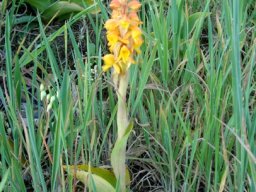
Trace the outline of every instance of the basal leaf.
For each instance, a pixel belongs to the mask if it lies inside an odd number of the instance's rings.
[[[85,9],[79,5],[78,4],[66,1],[57,1],[49,6],[48,8],[44,10],[42,14],[44,19],[48,20],[55,16],[58,17],[60,17],[64,15],[73,13],[81,11]]]
[[[33,7],[39,10],[39,12],[41,12],[48,8],[51,4],[51,0],[37,1],[39,0],[25,0],[25,2],[26,2],[32,6]]]
[[[54,17],[56,17],[60,19],[65,19],[69,17],[72,13],[76,13],[82,11],[89,6],[93,6],[94,2],[93,0],[68,0],[56,1],[50,0],[41,1],[35,0],[27,0],[24,2],[26,2],[36,9],[41,13],[44,20],[49,20]],[[99,7],[95,6],[96,7],[92,9],[90,13],[94,13],[94,14],[99,12]]]
[[[122,138],[116,142],[112,152],[111,155],[111,163],[115,174],[118,175],[119,175],[119,179],[120,181],[124,181],[124,177],[125,177],[126,185],[129,184],[130,180],[130,176],[128,171],[126,170],[125,174],[123,171],[123,166],[125,163],[125,154],[127,142],[129,136],[133,128],[133,123],[131,122],[128,126],[126,132]]]
[[[96,167],[90,167],[87,165],[79,165],[75,166],[71,165],[72,166],[63,166],[64,170],[68,171],[80,181],[90,188],[92,188],[92,186],[94,186],[98,192],[106,191],[107,192],[112,192],[116,191],[115,188],[117,181],[114,174],[112,170]],[[130,178],[129,174],[128,169],[126,169],[126,173]]]
[[[89,167],[89,166],[85,164],[86,165],[77,165],[75,166],[71,165],[67,167],[68,166],[63,166],[63,167],[66,171],[68,168],[73,171],[75,172],[75,170],[78,171],[90,172],[92,172],[90,173],[98,176],[104,179],[114,187],[116,183],[116,179],[114,174],[113,171],[108,170],[103,168],[93,167]]]

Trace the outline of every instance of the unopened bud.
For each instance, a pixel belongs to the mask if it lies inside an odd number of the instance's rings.
[[[40,95],[41,100],[43,100],[46,96],[46,92],[44,91],[42,91]]]
[[[41,92],[44,91],[44,85],[42,83],[40,86],[40,90]]]
[[[60,94],[58,89],[56,96],[57,94],[57,98],[60,99]]]
[[[54,96],[53,95],[50,99],[50,103],[53,103],[56,97]]]
[[[11,128],[8,128],[7,131],[8,135],[10,135],[12,131]]]
[[[50,103],[47,107],[47,112],[49,112],[52,108],[52,103]]]
[[[46,98],[47,104],[49,101],[51,96],[49,95],[51,94],[47,94]]]

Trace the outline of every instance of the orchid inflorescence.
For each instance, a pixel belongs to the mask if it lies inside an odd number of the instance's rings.
[[[129,79],[129,75],[128,70],[131,64],[135,64],[135,55],[140,53],[140,47],[143,43],[142,34],[140,27],[142,23],[138,17],[137,13],[141,5],[138,0],[112,0],[110,4],[112,11],[111,18],[105,22],[105,26],[107,33],[107,37],[110,54],[105,55],[103,58],[104,62],[103,71],[106,71],[113,67],[113,81],[118,99],[117,104],[117,139],[111,154],[111,163],[115,176],[118,181],[119,185],[115,187],[122,192],[126,191],[126,184],[127,186],[126,178],[129,178],[129,172],[126,173],[126,149],[127,141],[132,129],[133,125],[132,121],[129,120],[129,113],[126,104],[126,98]]]
[[[137,14],[141,6],[138,0],[112,0],[109,7],[112,9],[111,18],[105,22],[105,26],[107,33],[108,46],[110,53],[103,57],[104,62],[103,71],[105,72],[112,68],[112,78],[117,97],[117,113],[116,111],[117,138],[111,153],[111,159],[110,159],[113,170],[110,171],[103,168],[92,168],[90,164],[86,165],[81,165],[77,170],[77,166],[64,166],[63,168],[66,170],[70,169],[71,173],[76,175],[79,180],[83,182],[91,188],[93,183],[93,188],[97,187],[97,191],[108,192],[113,192],[117,191],[124,192],[128,190],[131,179],[126,163],[126,149],[129,136],[131,134],[133,127],[133,122],[129,117],[129,113],[126,101],[127,91],[129,84],[129,73],[128,71],[131,64],[135,64],[135,56],[141,52],[140,48],[143,42],[142,35],[142,31],[140,28],[141,22]]]
[[[113,67],[115,73],[120,74],[125,74],[129,68],[131,64],[135,64],[134,57],[135,53],[140,53],[140,47],[143,42],[142,36],[142,32],[139,26],[142,24],[137,14],[138,11],[141,6],[138,0],[114,0],[110,3],[110,7],[112,10],[112,14],[110,19],[105,23],[105,27],[107,31],[107,37],[110,54],[105,55],[103,58],[104,62],[103,71],[107,71],[109,69]]]

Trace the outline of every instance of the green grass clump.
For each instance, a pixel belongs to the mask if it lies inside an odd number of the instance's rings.
[[[128,141],[127,162],[132,176],[131,191],[256,191],[256,102],[255,98],[256,90],[256,6],[254,0],[242,1],[187,1],[179,0],[167,1],[143,0],[140,16],[143,22],[144,43],[141,55],[137,57],[139,65],[131,67],[128,105],[131,119],[134,119],[134,129]],[[103,26],[108,17],[108,4],[96,1],[102,12],[95,15],[89,14],[93,7],[86,8],[65,22],[44,23],[40,15],[19,14],[25,6],[19,3],[2,1],[0,8],[0,63],[1,67],[0,90],[1,111],[0,116],[0,191],[62,191],[83,190],[84,186],[75,179],[65,173],[61,165],[90,164],[94,166],[110,166],[110,154],[117,136],[116,115],[116,99],[110,73],[101,73],[102,57],[107,51],[105,32]],[[47,94],[55,97],[51,109],[47,111],[47,101],[40,99],[40,84],[44,84]]]

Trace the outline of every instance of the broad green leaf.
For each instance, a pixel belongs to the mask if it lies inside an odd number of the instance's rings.
[[[95,1],[91,0],[72,0],[54,1],[48,0],[44,1],[32,0],[27,0],[24,2],[26,2],[36,9],[41,13],[44,20],[49,20],[54,17],[56,17],[60,19],[65,19],[69,17],[72,13],[76,13],[82,11],[89,6],[93,5]],[[93,9],[92,9],[90,13],[97,13],[101,10],[97,6]]]
[[[91,187],[90,184],[89,179],[87,179],[91,176],[96,187],[97,191],[102,191],[101,185],[102,187],[103,185],[103,191],[107,191],[111,192],[112,187],[114,190],[117,183],[117,182],[116,178],[112,169],[108,169],[97,167],[93,167],[85,164],[83,165],[78,165],[74,166],[74,165],[67,166],[63,166],[63,169],[67,171],[68,173],[68,171],[80,181],[84,183],[87,186]],[[128,170],[126,167],[126,184],[127,186],[130,182],[130,175]]]
[[[89,169],[92,174],[95,174],[103,178],[108,181],[111,185],[115,186],[116,182],[116,179],[114,174],[113,171],[102,168],[96,167],[91,167],[85,164],[83,165],[82,165],[72,166],[74,165],[68,166],[69,169],[74,170],[76,169],[77,170],[89,172]],[[67,166],[63,166],[64,169],[67,169]]]
[[[100,168],[89,167],[88,165],[78,165],[76,166],[63,166],[64,170],[68,171],[87,186],[90,187],[92,187],[92,185],[89,179],[91,177],[92,180],[97,191],[101,192],[102,191],[114,192],[115,190],[116,179],[114,173],[111,171],[106,169]]]
[[[84,6],[88,6],[94,4],[94,0],[70,0],[70,2],[72,2],[84,7]]]
[[[38,57],[46,48],[45,42],[44,41],[37,45],[37,48],[32,51],[31,50],[33,46],[31,46],[35,44],[35,40],[34,42],[33,40],[32,45],[30,45],[28,49],[27,49],[23,47],[24,51],[24,54],[19,58],[20,67],[23,67]],[[80,19],[84,14],[91,13],[95,8],[95,6],[90,6],[86,8],[81,12],[77,13],[69,22],[70,27],[72,25]],[[63,25],[55,32],[48,37],[47,40],[50,43],[63,33],[65,29],[65,25]]]
[[[124,169],[123,165],[125,164],[125,153],[126,149],[127,141],[131,132],[133,128],[133,123],[131,122],[128,126],[124,135],[121,139],[116,142],[112,152],[111,155],[111,162],[114,172],[117,177],[118,174],[119,178],[118,178],[120,182],[121,182],[125,180],[125,185],[129,184],[130,180],[129,172],[126,169],[126,172],[123,171]]]
[[[85,9],[79,5],[78,4],[65,1],[59,1],[52,4],[46,9],[44,10],[42,14],[44,19],[48,20],[55,16],[58,17],[60,17],[64,15],[69,14],[76,12],[79,12]]]
[[[51,0],[37,1],[39,0],[25,0],[25,2],[29,3],[31,6],[37,9],[41,12],[48,8],[51,4]]]

